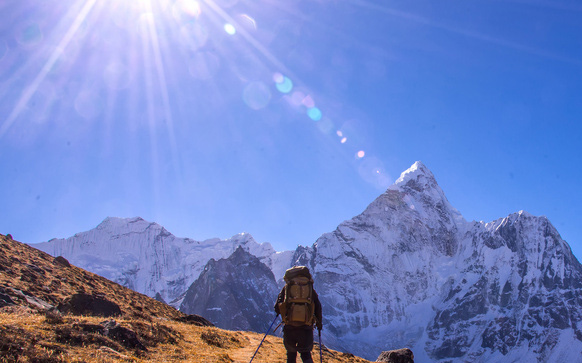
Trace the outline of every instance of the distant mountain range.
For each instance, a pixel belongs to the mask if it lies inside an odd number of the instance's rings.
[[[271,269],[276,276],[282,276],[286,268],[291,262],[294,252],[276,252],[269,243],[258,244],[249,233],[238,234],[227,240],[213,239],[202,241],[176,237],[160,225],[137,218],[125,219],[108,217],[94,229],[86,232],[78,233],[68,239],[55,239],[32,246],[55,256],[65,256],[74,264],[137,291],[152,297],[156,296],[172,306],[179,307],[186,291],[200,275],[209,260],[227,258],[240,246],[258,258]]]
[[[160,226],[140,218],[128,219],[108,218],[95,229],[63,240],[53,240],[34,246],[55,256],[62,255],[75,264],[150,296],[157,296],[185,312],[203,315],[219,326],[230,329],[261,329],[273,319],[272,307],[284,270],[294,264],[308,265],[312,270],[324,313],[324,342],[332,347],[374,360],[382,350],[411,347],[418,362],[582,362],[582,267],[558,232],[545,217],[536,217],[522,211],[489,223],[467,221],[452,207],[430,171],[421,162],[417,162],[358,216],[340,224],[335,231],[323,235],[310,247],[299,247],[296,251],[276,252],[268,243],[258,244],[247,233],[225,240],[198,241],[177,238]]]

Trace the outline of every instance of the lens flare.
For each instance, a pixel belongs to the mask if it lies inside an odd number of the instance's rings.
[[[236,29],[232,24],[228,23],[224,25],[224,29],[227,34],[232,35],[236,34]]]
[[[297,92],[293,92],[290,99],[289,100],[290,103],[295,106],[299,106],[301,105],[304,98],[305,98],[305,94],[304,93],[300,91],[295,91]]]
[[[262,82],[257,81],[249,83],[245,88],[243,92],[243,100],[247,106],[254,110],[258,110],[266,107],[269,103],[271,98],[271,94],[268,87]]]
[[[307,95],[302,101],[302,103],[305,107],[310,108],[311,108],[315,107],[315,103],[313,99],[310,95]]]
[[[44,123],[50,119],[51,110],[54,104],[57,97],[55,90],[52,86],[48,84],[44,84],[41,89],[37,90],[37,91],[28,102],[27,107],[28,114],[26,117],[30,119],[38,124]]]
[[[280,72],[279,74],[278,72],[273,75],[273,81],[276,83],[282,83],[284,81],[284,77]]]
[[[282,93],[286,94],[291,92],[293,88],[293,84],[291,80],[287,77],[283,75],[280,73],[275,73],[273,77],[274,82],[275,80],[277,90]]]
[[[201,8],[199,2],[195,0],[179,0],[173,6],[172,10],[174,17],[178,20],[184,16],[184,15],[189,16],[196,18],[201,14]]]
[[[17,37],[17,41],[22,45],[28,46],[35,45],[41,42],[43,38],[43,34],[41,30],[39,25],[35,23],[29,25],[22,29],[20,33]]]
[[[311,107],[313,108],[309,108],[307,111],[308,116],[314,121],[319,121],[322,117],[322,113],[319,108],[315,107]]]
[[[347,142],[347,137],[343,137],[345,138],[342,138],[340,142],[343,144]]]
[[[329,134],[333,131],[334,127],[334,125],[332,121],[329,117],[323,117],[316,125],[321,132],[325,134]]]
[[[284,94],[291,92],[292,88],[293,88],[293,84],[291,80],[287,78],[284,79],[286,80],[282,83],[276,85],[276,88],[282,93],[286,93]]]
[[[246,14],[242,14],[238,16],[239,24],[250,30],[257,30],[257,25],[255,19],[250,16]]]
[[[385,171],[382,161],[377,158],[373,156],[369,156],[362,159],[358,166],[358,170],[361,177],[367,182],[373,185],[377,188],[381,190],[385,190],[392,183],[392,179]]]
[[[357,152],[356,157],[359,159],[363,158],[365,156],[365,152],[362,150],[361,150]]]
[[[78,114],[82,117],[86,119],[93,119],[97,117],[101,113],[103,106],[101,97],[95,92],[90,90],[86,90],[78,94],[76,98],[74,103],[74,107]]]

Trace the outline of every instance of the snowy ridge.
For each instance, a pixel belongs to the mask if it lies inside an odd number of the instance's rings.
[[[277,253],[269,243],[258,244],[249,233],[238,234],[227,240],[215,239],[197,241],[187,238],[178,238],[159,225],[146,221],[139,217],[127,219],[108,217],[94,229],[66,239],[56,239],[33,246],[54,256],[63,256],[72,263],[153,298],[159,293],[163,300],[177,307],[181,304],[181,298],[191,284],[197,279],[208,260],[229,257],[240,245],[245,250],[258,257],[270,268],[278,272],[286,267],[280,267],[290,263],[293,252]]]

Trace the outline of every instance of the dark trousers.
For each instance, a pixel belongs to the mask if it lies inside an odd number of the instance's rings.
[[[283,329],[283,339],[285,347],[287,351],[287,363],[296,363],[297,352],[300,353],[303,363],[313,363],[311,352],[313,348],[313,328],[310,326],[301,326],[297,327],[293,326],[285,325]]]
[[[301,358],[303,363],[313,363],[312,357],[310,352],[302,352],[304,353],[300,353]],[[287,363],[296,363],[297,352],[287,352]]]

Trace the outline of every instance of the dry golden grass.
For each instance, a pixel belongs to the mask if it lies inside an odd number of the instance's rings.
[[[86,328],[99,325],[103,318],[80,316],[65,316],[57,323],[51,318],[24,307],[5,307],[0,310],[0,353],[3,357],[0,362],[166,362],[195,362],[206,363],[229,362],[249,362],[264,335],[258,333],[229,331],[211,327],[201,327],[173,321],[146,322],[132,319],[118,319],[117,323],[135,331],[148,351],[127,349],[120,344],[98,333],[89,332]],[[286,355],[281,338],[268,335],[253,362],[261,363],[284,363]],[[348,354],[324,349],[324,362],[337,363],[357,362],[362,363],[369,361]],[[318,361],[319,355],[317,344],[313,352],[314,361]]]
[[[0,292],[4,291],[18,304],[0,308],[0,363],[21,362],[25,363],[138,362],[198,362],[202,363],[237,362],[249,362],[264,335],[258,333],[229,331],[211,327],[203,327],[177,321],[184,314],[167,305],[74,266],[67,267],[54,263],[53,257],[24,244],[10,240],[0,234]],[[104,334],[102,322],[112,318],[66,315],[40,308],[30,303],[13,288],[55,306],[75,293],[102,294],[120,306],[122,314],[114,318],[119,325],[133,331],[146,349],[128,348],[124,342],[114,340]],[[253,362],[259,363],[282,363],[286,361],[286,353],[281,338],[268,335]],[[369,362],[353,355],[324,349],[324,363]],[[314,361],[319,362],[319,349],[316,344],[313,354]]]

